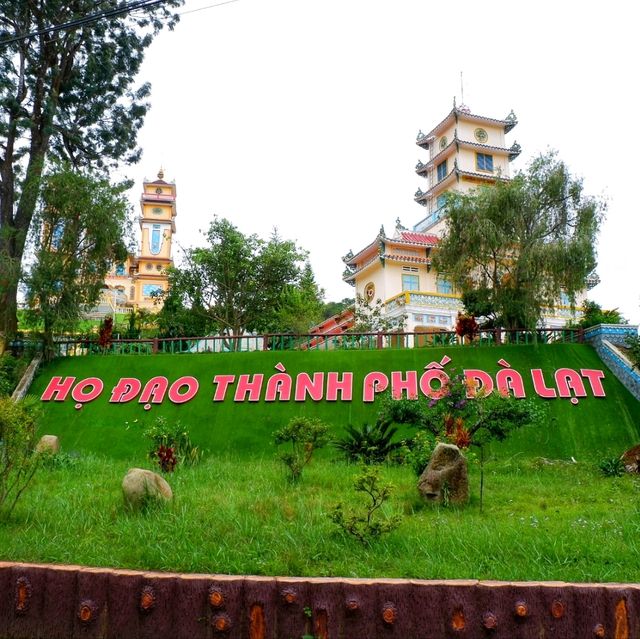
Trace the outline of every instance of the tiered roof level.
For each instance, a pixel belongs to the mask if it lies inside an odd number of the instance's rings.
[[[416,143],[421,148],[429,151],[429,159],[425,164],[420,160],[416,166],[416,173],[427,180],[427,187],[424,192],[420,187],[415,194],[415,201],[427,209],[427,215],[414,226],[414,231],[431,233],[441,236],[445,226],[442,219],[443,205],[443,195],[450,190],[469,190],[483,184],[491,184],[500,179],[509,179],[509,163],[520,154],[520,146],[515,142],[507,148],[505,137],[517,124],[517,119],[513,111],[503,120],[473,114],[468,108],[462,105],[457,107],[454,99],[454,106],[450,113],[427,134],[419,132]]]

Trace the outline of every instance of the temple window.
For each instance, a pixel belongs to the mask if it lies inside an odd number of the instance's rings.
[[[419,291],[419,276],[417,275],[402,274],[402,291]]]
[[[439,276],[436,282],[436,289],[438,293],[445,294],[453,294],[453,287],[452,283],[443,277]]]
[[[488,171],[493,172],[493,156],[488,154],[476,153],[476,166],[477,170]]]
[[[442,180],[447,174],[447,160],[444,160],[444,161],[437,165],[437,178],[438,182]]]

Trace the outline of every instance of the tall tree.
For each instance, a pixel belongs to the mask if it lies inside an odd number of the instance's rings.
[[[129,230],[129,207],[125,194],[126,184],[113,186],[107,181],[64,168],[44,176],[34,227],[38,247],[35,254],[35,260],[25,278],[31,318],[43,323],[46,353],[50,355],[53,332],[76,322],[84,311],[96,305],[103,289],[105,275],[113,263],[126,259],[127,247],[124,239]]]
[[[307,256],[291,240],[282,240],[275,232],[267,242],[254,235],[245,235],[226,219],[215,218],[205,235],[208,244],[204,247],[188,249],[185,253],[185,267],[170,270],[170,285],[165,304],[169,301],[169,308],[177,309],[186,308],[204,326],[210,327],[223,335],[238,336],[247,331],[271,330],[277,323],[283,292],[290,286],[299,286],[302,273],[301,266]],[[179,319],[184,320],[181,310]]]
[[[62,158],[75,167],[87,166],[107,168],[121,162],[136,162],[140,153],[136,146],[136,137],[148,108],[149,84],[133,86],[145,51],[162,26],[174,27],[177,18],[169,8],[181,5],[182,0],[133,0],[126,2],[111,0],[0,0],[0,338],[15,334],[17,289],[26,239],[36,206],[44,169],[48,158]]]
[[[582,181],[571,176],[566,165],[551,152],[533,159],[526,170],[517,174],[513,179],[467,193],[453,192],[446,196],[447,227],[434,262],[435,269],[447,274],[462,292],[479,291],[484,302],[495,308],[499,323],[508,328],[535,328],[545,308],[553,308],[563,293],[573,302],[577,293],[585,288],[585,280],[596,264],[595,238],[605,209],[603,201],[584,195]]]
[[[310,264],[306,262],[302,270],[298,283],[286,286],[281,295],[274,325],[270,328],[273,332],[303,334],[308,333],[309,329],[323,318],[323,303],[324,291],[318,286]]]

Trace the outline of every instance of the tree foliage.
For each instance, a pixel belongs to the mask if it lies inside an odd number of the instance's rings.
[[[318,285],[310,265],[307,261],[303,267],[298,283],[290,284],[284,288],[281,294],[275,319],[275,323],[271,330],[275,332],[299,334],[306,334],[311,327],[323,319],[323,306],[322,299],[325,293]]]
[[[617,308],[609,310],[604,310],[600,305],[593,301],[585,300],[581,309],[583,314],[581,319],[578,325],[582,328],[588,328],[600,324],[627,324],[628,322],[622,315]]]
[[[104,285],[104,278],[112,263],[126,259],[127,247],[124,239],[129,229],[129,206],[124,194],[126,185],[111,185],[108,181],[64,168],[45,175],[36,216],[35,232],[37,247],[34,262],[25,278],[30,319],[34,323],[43,322],[46,343],[51,343],[53,331],[66,327],[79,319],[83,313],[97,303]]]
[[[0,397],[0,516],[10,514],[19,499],[33,478],[40,465],[42,456],[34,452],[39,411],[37,401],[33,398],[28,398],[21,402],[15,402],[8,397]]]
[[[191,317],[191,323],[198,323],[202,329],[213,330],[223,335],[240,336],[246,331],[274,331],[279,325],[288,296],[298,296],[301,306],[307,304],[315,296],[309,287],[310,269],[300,267],[306,261],[306,254],[291,241],[281,239],[275,231],[267,242],[254,235],[245,235],[226,219],[215,218],[205,235],[207,246],[185,250],[185,266],[172,269],[169,274],[170,285],[162,314],[161,325],[167,326],[171,309],[177,311],[176,318],[187,325],[184,308]]]
[[[367,299],[359,294],[357,294],[354,309],[354,325],[350,332],[358,333],[377,332],[401,332],[405,327],[407,316],[405,313],[391,317],[386,314],[384,302],[379,298],[372,300]]]
[[[48,160],[54,158],[65,160],[74,167],[108,168],[122,162],[135,162],[139,158],[136,137],[148,108],[149,84],[135,86],[134,81],[142,63],[145,49],[163,26],[173,27],[177,19],[170,9],[181,4],[182,0],[169,0],[129,12],[89,21],[88,17],[116,5],[110,0],[32,0],[28,1],[0,0],[0,273],[0,335],[12,336],[16,328],[16,296],[25,244],[38,199],[43,173]],[[72,22],[80,18],[86,22],[60,30],[46,30],[53,26]]]
[[[524,172],[520,172],[510,181],[500,180],[494,185],[466,193],[452,192],[446,195],[447,228],[434,261],[435,268],[449,277],[462,292],[485,291],[484,302],[494,309],[500,323],[507,328],[536,328],[545,307],[553,308],[564,292],[571,301],[585,286],[585,279],[596,266],[595,241],[604,210],[603,202],[584,194],[582,181],[571,176],[566,165],[552,152],[534,159]]]

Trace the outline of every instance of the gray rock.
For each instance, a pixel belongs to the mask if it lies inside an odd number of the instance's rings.
[[[54,435],[43,435],[38,442],[35,449],[36,453],[45,453],[56,454],[60,452],[60,445],[59,438]]]
[[[145,469],[135,468],[130,468],[122,482],[123,495],[125,503],[132,508],[137,509],[146,505],[151,501],[171,501],[173,497],[172,490],[166,480],[156,473]]]
[[[418,489],[422,497],[428,502],[443,503],[466,503],[469,498],[469,490],[467,464],[466,458],[462,455],[458,447],[451,444],[439,443],[434,451],[427,467],[423,472],[418,481]]]

